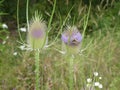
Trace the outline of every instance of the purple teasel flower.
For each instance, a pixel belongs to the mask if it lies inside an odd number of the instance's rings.
[[[42,38],[44,34],[44,31],[36,29],[36,30],[31,31],[31,33],[32,37],[37,39],[38,38]]]
[[[43,44],[47,44],[45,43],[46,41],[46,33],[47,27],[45,23],[41,18],[42,17],[37,16],[39,17],[35,16],[30,24],[29,30],[28,33],[28,39],[27,37],[28,41],[28,42],[31,48],[34,49],[40,49],[45,45]]]
[[[61,36],[61,40],[63,41],[63,48],[65,52],[66,54],[66,52],[70,54],[75,54],[79,53],[80,49],[80,44],[82,40],[82,36],[78,29],[76,29],[78,28],[74,26],[72,27],[68,26],[64,32],[63,32]]]
[[[61,38],[63,42],[67,45],[72,46],[77,46],[81,43],[82,39],[82,35],[81,34],[75,26],[71,27],[67,27],[67,31],[66,29],[62,34]]]

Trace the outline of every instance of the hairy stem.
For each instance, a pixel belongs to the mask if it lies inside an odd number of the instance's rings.
[[[35,86],[36,90],[39,90],[40,86],[40,76],[39,73],[40,75],[39,67],[40,69],[39,64],[39,50],[36,50],[35,53]]]
[[[73,80],[74,82],[73,73],[73,63],[74,65],[73,61],[74,57],[72,56],[74,55],[70,56],[69,63],[69,90],[73,90],[74,88],[73,89],[74,85]]]

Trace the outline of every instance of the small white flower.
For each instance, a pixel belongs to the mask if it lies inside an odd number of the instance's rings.
[[[8,39],[10,37],[8,36],[5,38]]]
[[[7,29],[8,29],[8,26],[6,24],[2,24],[2,28]]]
[[[99,86],[100,83],[99,82],[95,82],[94,84],[95,86]]]
[[[88,78],[87,81],[89,83],[93,80],[90,78]]]
[[[20,48],[22,50],[32,51],[33,50],[30,46],[22,45],[17,48]]]
[[[17,52],[14,52],[13,55],[16,56],[17,54]]]
[[[25,50],[25,46],[23,45],[19,47],[21,50]]]
[[[100,83],[98,87],[100,88],[103,88],[103,85],[101,84]]]
[[[118,16],[120,16],[120,11],[119,9]]]
[[[99,77],[99,79],[102,79],[102,77]]]
[[[20,31],[25,32],[26,32],[26,28],[20,28]]]
[[[98,76],[98,72],[94,72],[94,76]]]
[[[6,42],[7,41],[3,41],[2,44],[5,44]]]

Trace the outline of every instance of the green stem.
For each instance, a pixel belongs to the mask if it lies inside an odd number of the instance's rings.
[[[35,53],[35,79],[36,83],[35,87],[36,89],[34,90],[41,90],[39,89],[40,87],[40,77],[39,73],[40,75],[39,66],[39,50],[36,50]]]
[[[24,42],[21,35],[20,31],[19,20],[19,0],[17,0],[17,26],[19,37],[22,43],[24,43]]]
[[[84,16],[84,21],[83,30],[84,28],[82,37],[84,38],[86,30],[88,24],[88,20],[90,16],[91,3],[90,1],[90,4],[87,15]]]
[[[74,82],[73,73],[73,68],[74,70],[73,65],[74,64],[73,59],[74,59],[73,56],[70,56],[69,67],[69,90],[73,90],[74,85],[73,80]]]
[[[50,32],[50,29],[53,17],[55,10],[56,4],[56,0],[54,0],[54,4],[52,12],[50,18],[48,25],[48,32]]]
[[[29,29],[29,23],[28,12],[29,0],[27,0],[26,7],[26,15],[27,27],[27,33]]]

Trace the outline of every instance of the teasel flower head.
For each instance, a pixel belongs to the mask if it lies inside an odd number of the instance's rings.
[[[37,49],[42,49],[46,43],[47,39],[46,33],[47,27],[44,20],[42,19],[42,15],[41,17],[38,13],[35,13],[35,15],[32,19],[29,27],[28,34],[28,38],[27,36],[29,46],[34,50]]]
[[[80,44],[82,40],[82,36],[80,32],[79,31],[76,26],[67,26],[65,30],[62,34],[61,39],[63,41],[64,45],[65,46],[68,53],[78,53],[80,49]]]

